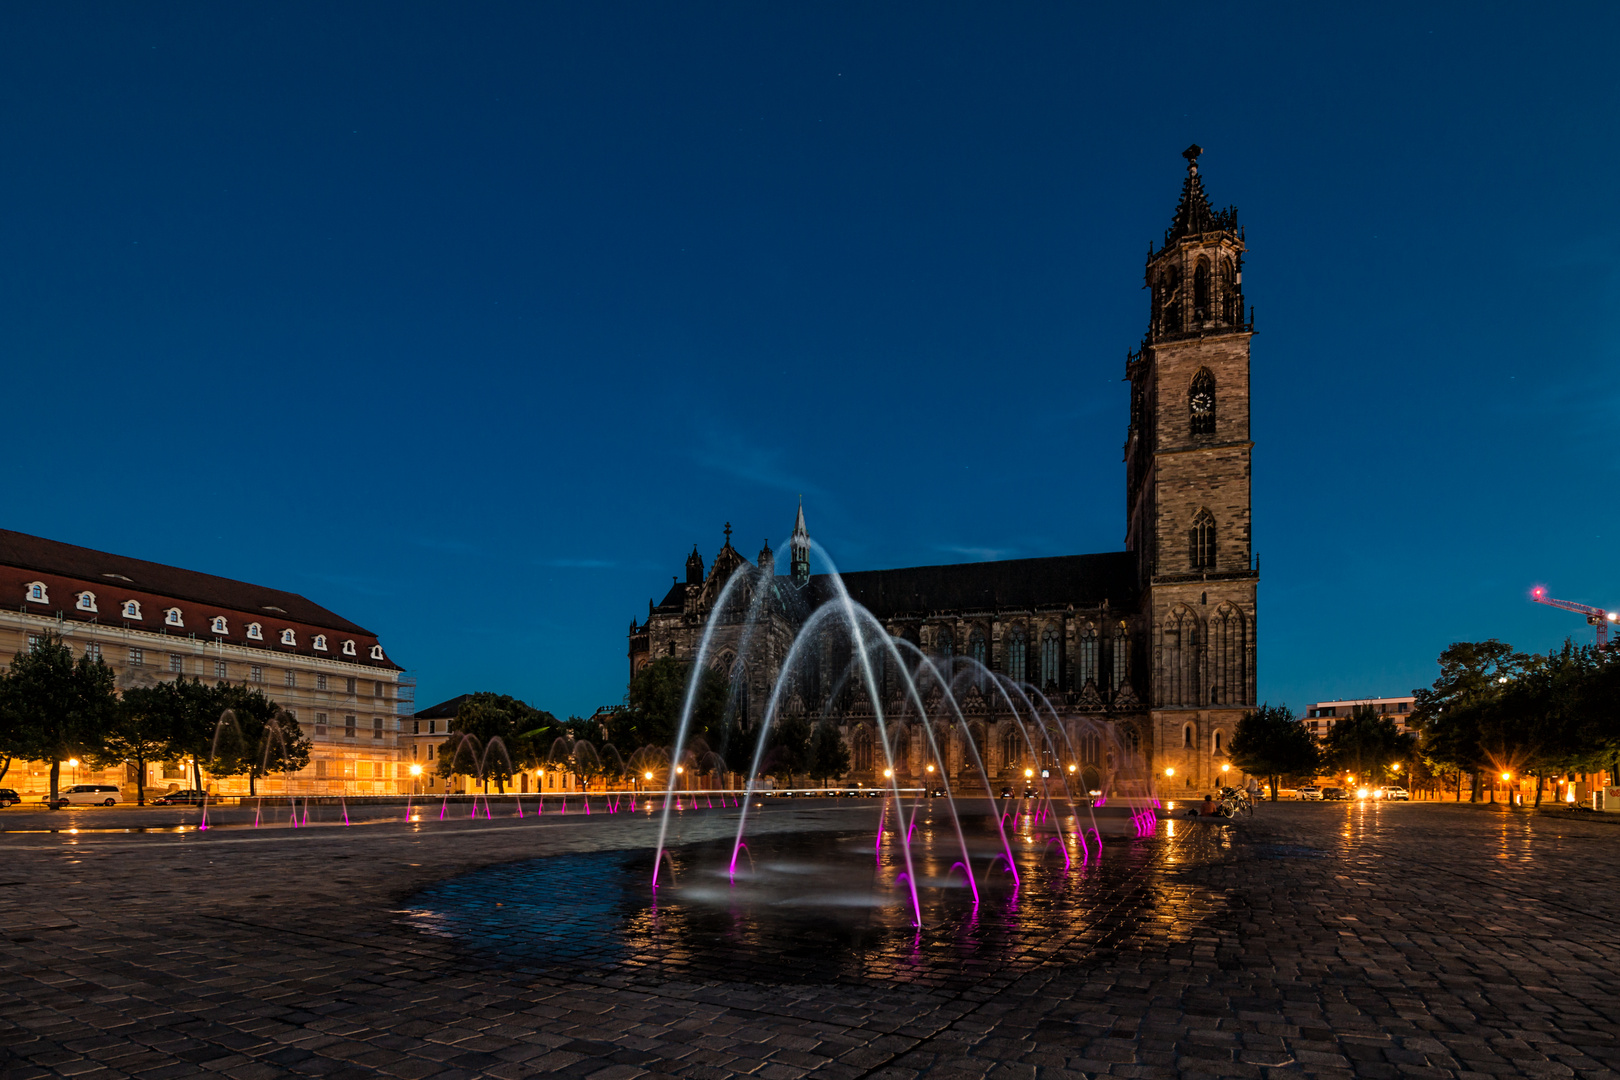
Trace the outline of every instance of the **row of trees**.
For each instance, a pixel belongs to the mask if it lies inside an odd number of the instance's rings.
[[[1415,705],[1408,721],[1416,735],[1400,733],[1389,718],[1363,706],[1333,727],[1321,744],[1283,707],[1263,706],[1243,717],[1229,745],[1230,756],[1244,771],[1271,778],[1274,798],[1278,779],[1306,779],[1328,771],[1387,777],[1397,765],[1415,779],[1455,784],[1459,800],[1465,777],[1470,783],[1472,801],[1480,800],[1483,779],[1500,775],[1534,778],[1538,805],[1552,777],[1606,771],[1620,779],[1620,650],[1605,652],[1568,643],[1544,654],[1525,654],[1496,639],[1451,644],[1438,658],[1440,672],[1431,687],[1415,690]]]
[[[1400,765],[1409,768],[1417,742],[1412,735],[1400,732],[1392,720],[1369,706],[1356,707],[1351,716],[1335,725],[1325,740],[1318,742],[1286,706],[1272,707],[1268,704],[1242,717],[1227,749],[1231,760],[1247,773],[1267,777],[1274,801],[1282,781],[1310,780],[1326,771],[1347,773],[1361,777],[1389,778]]]
[[[0,680],[0,781],[15,760],[50,761],[49,800],[54,808],[59,794],[61,761],[79,758],[100,769],[129,764],[136,771],[139,803],[144,804],[146,768],[149,764],[190,762],[195,784],[201,789],[204,766],[212,776],[247,775],[253,792],[258,779],[270,773],[299,770],[308,765],[311,745],[294,719],[257,689],[183,678],[117,693],[113,671],[103,661],[85,656],[75,661],[69,648],[54,634],[38,638],[30,651],[18,654]]]
[[[436,772],[442,777],[471,776],[503,792],[518,771],[554,766],[587,777],[620,778],[671,766],[669,755],[676,741],[692,669],[688,662],[665,656],[643,667],[631,680],[624,708],[603,718],[571,717],[565,721],[508,696],[485,693],[472,694],[462,704],[436,754]],[[710,669],[701,671],[681,764],[701,776],[722,772],[751,775],[758,731],[742,720],[729,681]],[[790,787],[800,775],[825,782],[850,771],[850,752],[837,727],[829,722],[813,724],[803,716],[782,716],[771,728],[758,772],[784,778]]]

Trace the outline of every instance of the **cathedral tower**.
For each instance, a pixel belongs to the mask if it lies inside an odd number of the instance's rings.
[[[1249,375],[1252,322],[1241,295],[1244,243],[1235,208],[1213,211],[1203,189],[1197,161],[1202,151],[1196,144],[1183,153],[1188,163],[1181,199],[1161,249],[1149,251],[1145,284],[1151,291],[1150,324],[1140,350],[1127,359],[1132,408],[1126,448],[1128,517],[1126,544],[1135,559],[1144,595],[1145,651],[1150,697],[1156,767],[1176,769],[1169,789],[1206,788],[1217,781],[1237,719],[1255,703],[1255,627],[1258,572],[1251,550]]]
[[[791,579],[796,587],[803,588],[810,580],[810,539],[806,526],[801,499],[794,528],[790,540],[791,557],[790,568]]]

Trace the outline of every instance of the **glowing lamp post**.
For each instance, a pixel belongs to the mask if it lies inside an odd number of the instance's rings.
[[[412,779],[413,794],[418,794],[417,788],[419,779],[424,771],[421,765],[413,763],[409,768],[409,773]]]

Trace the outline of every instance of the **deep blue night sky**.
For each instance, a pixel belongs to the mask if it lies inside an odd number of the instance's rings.
[[[695,541],[710,560],[728,520],[745,555],[786,536],[801,492],[812,533],[849,569],[1118,549],[1123,543],[1124,358],[1146,326],[1143,256],[1169,223],[1192,141],[1213,201],[1238,204],[1250,247],[1244,291],[1257,312],[1253,378],[1261,697],[1299,707],[1319,696],[1403,693],[1434,678],[1434,656],[1452,640],[1498,636],[1526,649],[1591,638],[1578,617],[1532,606],[1527,589],[1616,607],[1617,283],[1615,5],[1325,11],[1321,5],[1140,7],[1092,14],[1073,6],[390,4],[13,4],[0,45],[0,343],[10,400],[7,528],[295,590],[369,627],[420,680],[422,705],[477,688],[509,692],[562,715],[622,699],[626,627],[666,590]]]

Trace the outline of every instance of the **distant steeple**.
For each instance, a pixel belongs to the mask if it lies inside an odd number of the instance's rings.
[[[695,544],[693,550],[686,562],[686,579],[688,584],[702,584],[705,574],[704,563]]]
[[[791,552],[790,575],[796,587],[802,587],[807,584],[810,577],[810,567],[809,560],[810,538],[806,526],[801,497],[795,526],[791,538]]]
[[[774,576],[774,554],[766,538],[757,559],[757,564],[762,574],[768,578]]]

